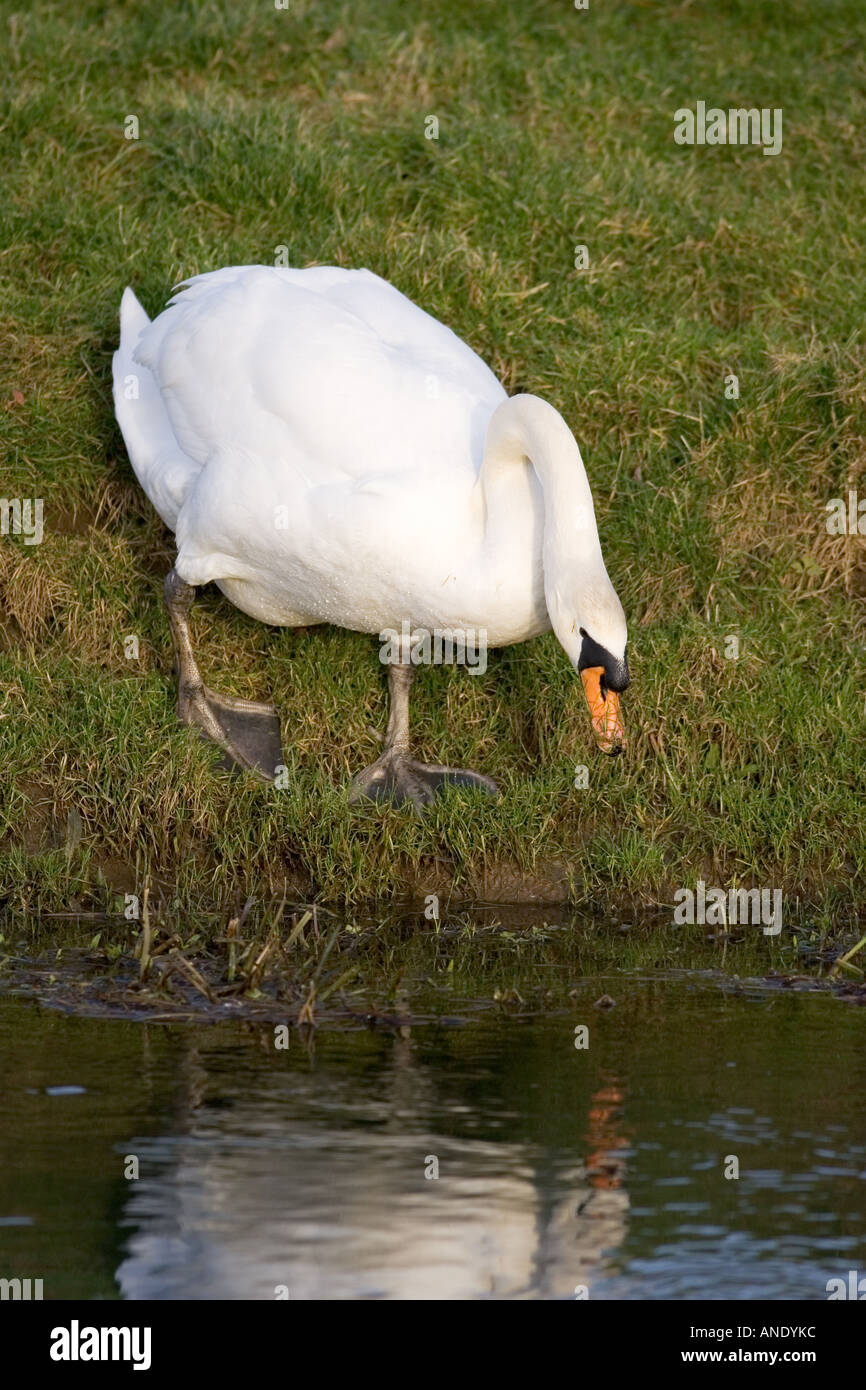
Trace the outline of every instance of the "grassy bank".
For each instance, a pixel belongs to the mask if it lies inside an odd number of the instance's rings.
[[[44,498],[44,539],[0,538],[0,893],[16,911],[110,907],[145,884],[186,907],[281,893],[353,902],[403,893],[653,903],[694,882],[776,885],[843,921],[864,900],[863,747],[866,569],[863,538],[827,535],[825,504],[858,486],[865,497],[866,375],[863,274],[866,218],[866,17],[858,0],[594,5],[584,13],[562,5],[355,3],[214,3],[56,4],[2,15],[8,41],[1,222],[0,497]],[[291,787],[270,789],[215,771],[209,751],[175,722],[170,642],[160,594],[173,545],[135,483],[110,409],[109,372],[121,288],[130,282],[152,314],[181,277],[230,263],[272,262],[281,245],[295,264],[367,265],[449,324],[493,366],[507,387],[545,395],[575,429],[592,479],[607,564],[630,619],[632,686],[623,699],[629,751],[613,763],[595,753],[580,685],[552,636],[492,655],[484,677],[448,669],[421,670],[414,689],[415,755],[479,768],[504,788],[495,805],[452,794],[422,820],[398,810],[347,806],[348,780],[375,756],[385,716],[385,685],[372,640],[337,630],[277,631],[252,623],[210,589],[193,610],[201,666],[214,687],[278,704]],[[784,147],[776,158],[750,147],[678,147],[672,113],[697,103],[784,109]],[[577,764],[589,767],[588,788],[574,788]],[[126,117],[137,116],[139,139],[124,138]],[[439,140],[424,138],[429,116],[439,118]]]

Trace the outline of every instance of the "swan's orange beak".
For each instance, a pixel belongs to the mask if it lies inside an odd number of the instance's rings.
[[[624,730],[620,712],[619,697],[617,693],[603,687],[604,667],[590,667],[580,672],[591,715],[593,732],[600,750],[609,754],[620,753],[624,745]]]

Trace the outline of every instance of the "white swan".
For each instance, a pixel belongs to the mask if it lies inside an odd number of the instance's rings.
[[[249,265],[195,276],[152,323],[128,287],[121,303],[121,339],[113,364],[116,415],[136,474],[148,498],[177,537],[177,559],[165,585],[178,669],[178,715],[212,737],[236,763],[270,779],[281,760],[278,722],[272,707],[222,696],[204,686],[193,655],[186,618],[195,587],[213,580],[236,607],[264,623],[299,626],[328,622],[362,632],[409,631],[483,633],[490,648],[520,642],[552,628],[585,684],[597,739],[604,751],[618,751],[623,738],[616,693],[628,685],[625,614],[603,563],[590,488],[576,441],[557,410],[531,394],[509,398],[489,369],[457,336],[371,272],[324,267],[300,270]],[[388,796],[422,805],[448,780],[497,789],[482,774],[416,763],[408,754],[408,697],[412,668],[406,650],[389,668],[391,712],[383,755],[353,782],[353,795]]]

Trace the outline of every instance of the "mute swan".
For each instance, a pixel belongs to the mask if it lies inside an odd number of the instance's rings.
[[[177,558],[164,586],[178,673],[178,715],[217,742],[235,763],[271,781],[281,760],[279,724],[273,707],[217,694],[204,684],[193,654],[187,618],[195,587],[213,581],[233,604],[257,620],[286,627],[330,623],[366,633],[437,631],[480,633],[490,648],[517,643],[553,628],[585,686],[597,742],[605,752],[619,751],[623,738],[617,693],[628,685],[625,614],[604,566],[589,485],[576,441],[556,409],[528,393],[509,399],[489,368],[459,337],[366,269],[246,267],[224,268],[186,281],[152,323],[129,287],[122,296],[120,346],[113,359],[115,412],[138,480],[162,519],[177,535]],[[389,665],[390,713],[383,754],[352,783],[351,795],[426,804],[446,781],[497,791],[492,779],[468,770],[416,763],[409,755],[409,690],[414,671],[404,643]]]

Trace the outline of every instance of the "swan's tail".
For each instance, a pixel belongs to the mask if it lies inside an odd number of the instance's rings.
[[[136,350],[141,336],[151,322],[131,288],[127,287],[123,293],[120,310],[120,344],[113,357],[113,388],[115,412],[134,471],[143,489],[161,517],[173,531],[176,527],[178,514],[201,467],[181,450],[172,428],[157,380],[150,369],[137,361]]]

